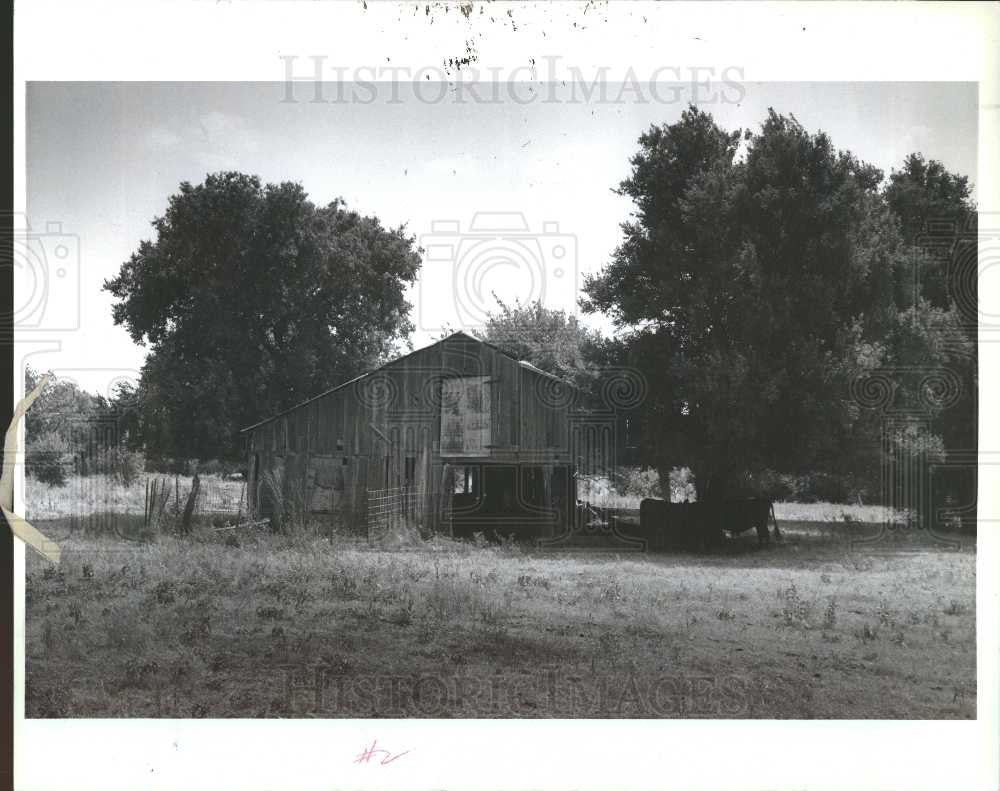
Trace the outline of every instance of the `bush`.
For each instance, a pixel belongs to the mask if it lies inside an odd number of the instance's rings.
[[[764,470],[750,478],[749,484],[753,492],[777,501],[791,501],[804,503],[821,502],[844,503],[856,503],[860,499],[869,504],[876,504],[879,499],[877,492],[864,484],[853,475],[812,472],[797,474],[781,473],[771,470]]]
[[[87,468],[88,474],[102,474],[107,475],[127,488],[137,481],[144,468],[144,460],[141,454],[127,450],[122,447],[115,446],[106,448],[97,454],[92,463]]]
[[[688,501],[692,502],[697,500],[697,493],[694,476],[689,467],[681,467],[672,469],[669,476],[670,482],[670,500],[673,502],[683,502]]]
[[[245,467],[245,462],[214,459],[198,462],[196,467],[200,475],[226,477],[231,475],[244,473]]]
[[[145,467],[147,471],[164,474],[190,476],[193,474],[195,463],[193,460],[172,458],[155,455],[147,458]]]
[[[218,476],[223,474],[223,463],[217,459],[211,459],[203,462],[199,462],[198,467],[199,474],[209,476],[214,475]]]
[[[765,470],[757,475],[753,482],[757,491],[763,496],[776,501],[790,501],[796,499],[797,483],[795,476],[787,474],[778,473],[772,470]]]
[[[67,479],[65,469],[58,457],[35,461],[34,477],[40,482],[54,486],[61,487],[66,485]]]
[[[29,438],[26,444],[25,469],[27,475],[41,482],[55,486],[64,486],[67,481],[66,468],[64,462],[67,450],[66,443],[54,433],[49,433],[37,438]]]
[[[649,498],[661,498],[661,489],[658,471],[649,468],[633,467],[625,467],[620,470],[615,477],[613,484],[617,494],[628,497]]]
[[[846,477],[823,473],[812,473],[801,477],[798,495],[799,502],[822,502],[845,503],[850,501],[850,487]]]

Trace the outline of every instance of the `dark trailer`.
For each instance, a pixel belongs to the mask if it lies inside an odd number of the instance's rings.
[[[456,536],[513,534],[520,538],[561,536],[569,529],[576,498],[575,458],[591,453],[595,438],[572,427],[574,389],[563,381],[460,331],[434,344],[404,356],[243,430],[248,435],[250,508],[254,515],[279,521],[292,518],[326,521],[373,534],[401,526],[418,529],[423,536],[438,532]]]

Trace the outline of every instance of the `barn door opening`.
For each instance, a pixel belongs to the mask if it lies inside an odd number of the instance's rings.
[[[452,529],[455,536],[468,538],[480,532],[488,538],[506,537],[512,534],[521,538],[543,533],[543,523],[554,521],[552,484],[543,467],[535,465],[497,464],[457,465],[449,470],[451,495],[450,510]],[[565,483],[560,482],[559,490],[564,496]],[[549,525],[545,532],[552,532]]]

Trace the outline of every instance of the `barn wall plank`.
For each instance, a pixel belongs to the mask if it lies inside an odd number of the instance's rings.
[[[366,519],[368,490],[403,484],[409,461],[414,484],[420,491],[421,521],[430,530],[443,530],[444,464],[493,463],[546,466],[546,500],[553,498],[552,466],[571,466],[569,405],[553,404],[545,396],[549,381],[493,348],[460,334],[381,367],[359,381],[327,394],[250,430],[247,445],[251,460],[257,456],[257,480],[251,483],[259,488],[264,473],[283,471],[286,492],[311,483],[318,468],[333,458],[341,467],[335,478],[342,483],[339,508],[355,528],[362,528]],[[459,460],[442,457],[440,445],[441,423],[440,383],[442,378],[484,376],[490,379],[491,422],[489,446],[480,457]]]

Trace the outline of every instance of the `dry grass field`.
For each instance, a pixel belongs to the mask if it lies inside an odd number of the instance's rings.
[[[142,473],[132,485],[126,486],[107,475],[95,475],[86,477],[70,476],[66,486],[57,486],[30,479],[27,488],[27,518],[35,520],[57,519],[71,515],[79,517],[109,514],[143,514],[147,481],[156,480],[165,484],[170,495],[171,507],[178,500],[182,506],[191,487],[192,477],[150,473]],[[244,493],[244,482],[237,480],[228,480],[215,476],[201,476],[202,500],[208,499],[221,508],[234,512],[238,511]]]
[[[70,520],[38,520],[36,525],[62,544],[64,562],[56,569],[29,552],[26,585],[26,715],[32,717],[622,717],[765,718],[972,718],[976,717],[975,548],[972,538],[956,550],[945,549],[922,535],[893,534],[863,547],[850,540],[874,535],[874,527],[842,522],[782,522],[784,541],[758,551],[752,535],[730,540],[724,550],[712,555],[563,551],[558,553],[439,540],[394,548],[372,548],[349,538],[288,537],[257,531],[201,531],[185,539],[163,534],[150,544],[122,540],[113,531],[71,530]]]

